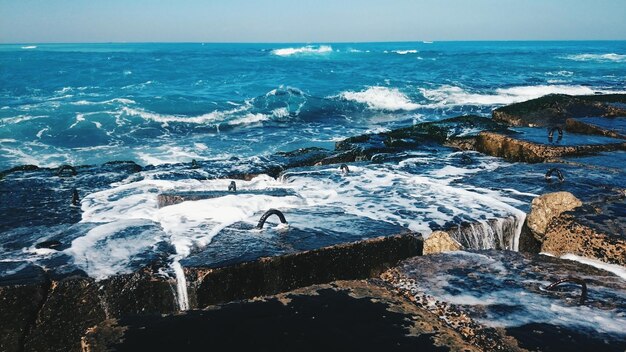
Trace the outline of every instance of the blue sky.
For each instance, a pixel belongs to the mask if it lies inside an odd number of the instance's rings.
[[[203,42],[316,42],[363,41],[462,40],[626,40],[626,0],[404,0],[323,0],[311,1],[281,0],[89,0],[0,0],[0,42],[8,43],[51,42],[121,42],[180,41]]]

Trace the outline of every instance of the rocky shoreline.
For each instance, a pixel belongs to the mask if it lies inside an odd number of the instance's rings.
[[[422,271],[436,277],[443,270],[469,270],[454,262],[458,255],[447,253],[472,249],[463,240],[463,227],[442,229],[425,239],[418,233],[404,233],[226,265],[222,267],[184,267],[190,312],[180,312],[177,303],[175,280],[161,273],[159,261],[132,274],[120,275],[97,281],[80,272],[57,276],[31,264],[13,275],[0,278],[0,349],[4,351],[35,351],[54,350],[79,351],[133,350],[140,346],[163,348],[169,343],[158,336],[169,328],[178,331],[200,324],[217,324],[224,319],[226,326],[236,326],[238,320],[253,319],[256,309],[269,309],[255,328],[269,323],[285,327],[300,322],[293,310],[320,309],[318,305],[344,303],[347,315],[362,310],[382,327],[389,328],[389,338],[400,344],[397,350],[418,346],[432,350],[553,350],[554,346],[540,346],[525,331],[487,327],[472,308],[448,304],[419,285]],[[353,137],[337,143],[334,151],[312,148],[273,155],[268,163],[251,167],[245,173],[212,175],[216,178],[248,180],[262,173],[276,178],[297,167],[347,163],[362,161],[383,162],[418,145],[446,146],[465,151],[475,151],[514,162],[567,164],[567,157],[592,155],[599,152],[618,153],[626,150],[623,133],[576,119],[591,116],[607,119],[626,119],[626,95],[567,96],[552,95],[496,109],[492,119],[475,116],[465,116],[417,125],[388,132]],[[623,279],[579,263],[536,254],[540,252],[558,257],[573,254],[608,264],[626,266],[626,192],[616,186],[594,200],[576,198],[573,194],[562,191],[543,195],[533,201],[519,236],[519,254],[505,250],[475,252],[498,261],[520,263],[519,273],[540,281],[586,273],[590,286],[605,292],[619,309],[626,310],[626,306],[615,297],[626,295]],[[511,129],[520,126],[546,129],[563,128],[566,134],[581,133],[618,139],[595,144],[562,145],[548,140],[541,143],[529,140],[527,134]],[[193,330],[198,335],[185,335],[196,349],[209,339],[217,346],[227,346],[232,336],[214,333],[208,328]],[[626,340],[608,335],[599,340],[580,331],[574,340],[598,348],[626,348]],[[172,193],[159,195],[159,206],[164,207],[185,201],[215,197],[210,193]],[[10,182],[11,176],[20,173],[56,174],[58,170],[27,165],[0,172],[0,182]],[[119,162],[103,166],[112,169],[123,169],[130,174],[146,169],[130,162]],[[533,327],[536,331],[554,335],[557,342],[563,327]],[[312,339],[311,335],[286,338],[295,348]],[[364,339],[363,347],[386,346],[392,341]],[[533,287],[521,285],[519,289],[545,298],[549,295]],[[271,347],[278,335],[267,334],[260,346]],[[539,275],[536,271],[551,270],[564,268],[559,275]],[[3,194],[3,201],[28,190],[18,190]],[[325,346],[347,346],[330,338]],[[324,326],[333,326],[336,317],[329,315]],[[592,294],[592,303],[597,305],[601,297]],[[279,321],[269,320],[268,315],[279,314]],[[490,280],[513,280],[504,275]],[[75,168],[78,173],[91,166]],[[606,277],[605,283],[592,277]],[[203,161],[192,166],[202,169]],[[103,179],[103,186],[112,180]]]

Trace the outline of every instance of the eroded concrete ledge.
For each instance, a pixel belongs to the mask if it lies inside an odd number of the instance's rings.
[[[501,157],[510,161],[535,163],[542,162],[561,157],[570,156],[582,155],[605,151],[626,150],[626,142],[622,143],[615,143],[600,145],[559,146],[545,145],[521,140],[500,134],[489,132],[481,132],[477,137],[475,145],[476,150],[485,154],[492,156]]]
[[[394,236],[383,237],[280,256],[262,258],[254,261],[221,268],[184,268],[188,282],[190,306],[194,308],[203,308],[209,305],[243,299],[274,294],[291,290],[297,288],[340,280],[362,279],[376,276],[404,259],[422,254],[423,244],[422,237],[412,233],[407,233]]]

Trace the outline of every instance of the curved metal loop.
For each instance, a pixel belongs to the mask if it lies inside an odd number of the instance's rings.
[[[545,179],[549,181],[551,178],[553,173],[556,173],[556,175],[558,179],[560,182],[564,182],[565,179],[561,171],[557,168],[551,168],[547,173],[546,172]]]
[[[72,194],[72,198],[71,203],[73,206],[78,206],[80,205],[80,201],[79,196],[77,189],[74,189]]]
[[[579,302],[579,305],[584,305],[585,301],[587,297],[587,286],[586,282],[582,279],[572,277],[568,277],[568,278],[561,279],[551,284],[545,288],[546,290],[551,291],[555,289],[558,285],[569,282],[574,283],[581,285],[581,294]]]
[[[60,166],[56,173],[56,176],[61,177],[68,177],[64,172],[68,170],[70,171],[70,175],[69,176],[75,176],[77,175],[77,171],[75,167],[65,164],[67,165],[64,165]]]
[[[343,174],[349,174],[350,171],[347,165],[348,164],[341,164],[340,169],[341,170]]]
[[[228,187],[228,191],[231,191],[236,192],[237,190],[236,183],[235,181],[231,181]]]
[[[258,229],[262,229],[267,219],[272,215],[276,215],[278,216],[281,223],[286,224],[287,224],[287,222],[282,212],[276,209],[271,208],[266,212],[265,212],[260,219],[258,225],[255,227]]]
[[[553,137],[555,129],[557,132],[558,130],[558,134],[561,139],[563,135],[563,131],[561,127],[559,126],[555,126],[549,129],[548,137],[551,138]]]

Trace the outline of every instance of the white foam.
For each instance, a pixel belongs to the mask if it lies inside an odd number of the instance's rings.
[[[443,86],[434,89],[420,88],[421,94],[427,99],[434,102],[427,107],[439,107],[453,105],[505,105],[520,102],[537,98],[550,94],[587,95],[592,95],[598,93],[622,93],[622,91],[615,91],[600,89],[595,89],[586,86],[554,85],[540,85],[536,86],[524,86],[496,89],[494,93],[473,93],[459,87],[453,86]]]
[[[136,102],[134,100],[123,98],[116,98],[108,100],[102,101],[97,102],[84,100],[80,100],[75,102],[70,103],[76,105],[84,105],[82,106],[91,105],[96,105],[111,104],[118,103],[122,104],[127,105],[135,104]]]
[[[583,54],[569,55],[563,58],[575,61],[586,61],[607,62],[626,62],[626,55],[624,54],[611,53],[601,54],[594,54],[587,53]]]
[[[613,273],[618,276],[625,280],[626,280],[626,268],[619,265],[606,263],[601,261],[572,254],[565,254],[560,257],[561,259],[565,259],[574,261],[578,262],[598,268]]]
[[[122,114],[140,117],[143,119],[162,123],[166,125],[172,122],[195,124],[217,125],[224,123],[231,125],[243,125],[256,123],[268,120],[271,118],[264,114],[244,113],[251,106],[245,105],[230,110],[222,111],[215,111],[205,114],[197,116],[165,115],[147,111],[143,109],[126,107],[122,108]]]
[[[38,47],[34,45],[29,45],[31,46],[22,46],[21,49],[29,50],[30,48],[30,50],[35,49]]]
[[[393,50],[392,52],[400,55],[404,55],[409,54],[418,53],[418,50],[412,49],[410,50]]]
[[[339,94],[339,97],[346,100],[353,101],[367,105],[369,109],[394,111],[405,110],[413,110],[418,108],[421,106],[410,101],[410,99],[396,88],[390,88],[379,86],[373,86],[359,92],[349,91],[343,92]]]
[[[314,46],[308,45],[303,47],[293,48],[294,47],[277,49],[272,50],[272,54],[283,57],[295,55],[299,55],[303,54],[305,55],[326,54],[332,52],[333,50],[331,46],[326,45]]]

